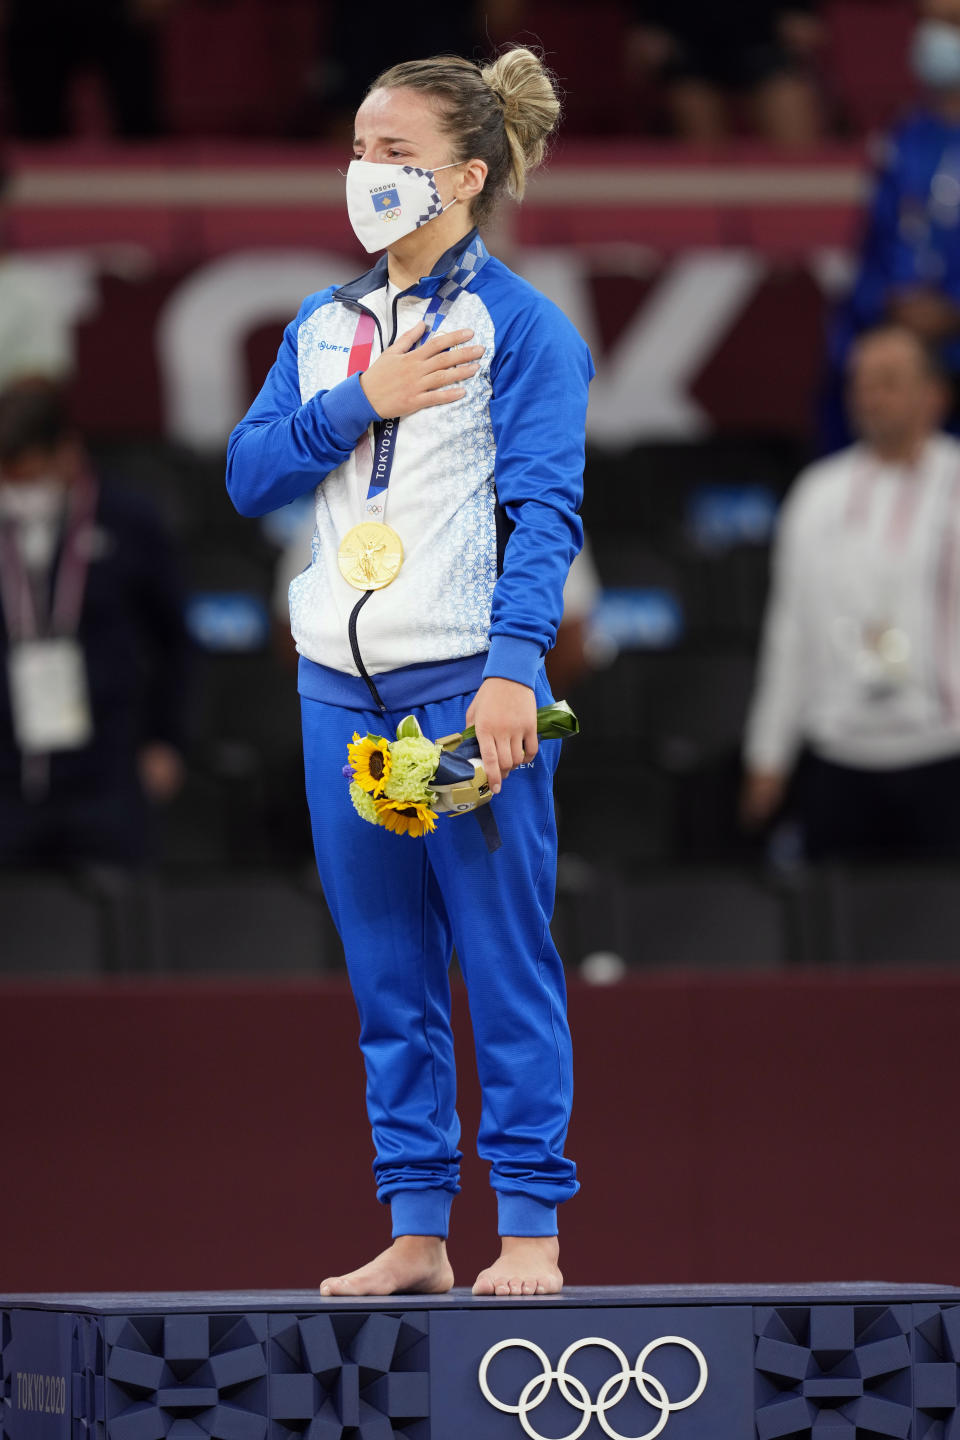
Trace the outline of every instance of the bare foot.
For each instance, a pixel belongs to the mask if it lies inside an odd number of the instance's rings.
[[[320,1284],[320,1294],[324,1296],[385,1295],[396,1293],[444,1293],[453,1287],[454,1278],[447,1256],[445,1242],[441,1237],[411,1235],[398,1237],[391,1245],[367,1265],[345,1275],[329,1277]]]
[[[528,1296],[558,1293],[562,1289],[563,1278],[558,1266],[559,1246],[557,1237],[513,1237],[503,1236],[501,1242],[501,1255],[493,1265],[480,1273],[473,1287],[474,1295]]]

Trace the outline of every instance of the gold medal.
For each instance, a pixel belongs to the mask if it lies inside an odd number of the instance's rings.
[[[338,562],[341,574],[350,585],[361,591],[381,589],[390,584],[399,572],[404,559],[402,543],[396,532],[383,522],[367,521],[354,526],[344,537],[338,551]]]

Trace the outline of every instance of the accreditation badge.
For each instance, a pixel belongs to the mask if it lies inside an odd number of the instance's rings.
[[[25,753],[39,754],[80,748],[92,741],[93,729],[85,660],[81,646],[74,638],[60,637],[18,642],[11,647],[8,657],[8,672],[14,730],[18,747]]]
[[[354,588],[364,591],[386,588],[398,574],[404,559],[402,543],[396,532],[383,522],[365,521],[355,526],[344,536],[338,551],[338,565],[343,578]]]
[[[887,699],[902,691],[911,679],[911,645],[909,635],[898,625],[881,623],[872,625],[864,625],[861,630],[860,645],[856,658],[857,677],[868,699],[879,701]]]

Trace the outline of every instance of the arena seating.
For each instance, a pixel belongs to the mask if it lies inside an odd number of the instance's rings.
[[[184,972],[310,974],[342,964],[342,954],[322,899],[281,874],[235,873],[221,877],[191,876],[164,884],[157,891],[157,947],[160,969],[172,973]]]
[[[916,19],[916,6],[912,0],[830,0],[825,9],[827,47],[824,62],[830,93],[837,108],[839,121],[853,133],[867,133],[889,125],[896,117],[914,88],[908,62],[909,35]]]
[[[192,0],[173,8],[163,41],[167,117],[171,133],[181,135],[263,136],[289,133],[319,50],[321,8],[310,0],[233,0],[213,6]]]
[[[72,977],[97,976],[108,967],[109,945],[103,905],[87,887],[52,874],[23,874],[8,871],[0,877],[0,974],[26,974],[36,978],[67,974]]]
[[[944,874],[848,872],[769,880],[758,870],[759,853],[736,823],[740,736],[752,684],[773,511],[803,459],[794,444],[723,440],[696,445],[648,445],[620,455],[589,454],[584,512],[602,582],[628,594],[654,589],[673,597],[680,620],[677,633],[654,645],[628,637],[569,697],[582,720],[582,734],[566,745],[557,785],[561,862],[555,928],[559,945],[572,967],[597,951],[617,953],[629,967],[863,963],[907,952],[916,963],[953,960],[945,938],[960,909]],[[261,622],[219,637],[215,625],[198,648],[189,771],[185,790],[159,819],[162,863],[157,881],[139,890],[52,882],[54,898],[45,910],[47,965],[82,969],[300,974],[342,964],[338,943],[312,873],[309,827],[303,802],[296,693],[290,655],[271,633],[269,614],[278,551],[268,529],[237,518],[224,500],[221,462],[187,455],[171,446],[124,446],[104,449],[101,463],[164,509],[178,538],[193,600],[249,600]],[[0,891],[0,934],[22,932],[27,912],[9,884]],[[35,972],[28,942],[1,946],[6,970]],[[929,920],[915,926],[910,918],[918,905]],[[77,936],[67,951],[57,936]]]
[[[837,966],[954,965],[960,961],[960,946],[957,939],[960,916],[956,867],[946,864],[916,864],[884,867],[828,866],[808,877],[793,918],[804,928],[800,944],[812,960],[819,952]]]
[[[794,968],[951,967],[960,964],[960,895],[955,868],[898,865],[828,867],[783,877],[741,865],[644,865],[628,871],[569,852],[562,856],[553,933],[570,971],[597,978],[593,960],[601,956],[600,978],[615,980],[626,974],[681,969],[712,971],[743,969],[776,972]],[[140,877],[93,873],[77,877],[9,873],[0,879],[0,978],[93,978],[115,974],[298,977],[342,970],[342,951],[319,887],[306,866],[278,868],[206,866]]]
[[[74,878],[46,873],[8,873],[0,879],[0,975],[36,978],[67,976],[93,978],[120,972],[128,974],[216,974],[305,975],[342,967],[342,951],[318,886],[309,875],[301,880],[287,871],[201,869],[162,875],[126,875],[119,872],[84,873]]]
[[[335,59],[326,52],[326,21],[331,7],[306,0],[181,0],[171,8],[162,32],[160,50],[167,129],[171,135],[189,137],[272,137],[302,133],[310,122],[309,93]],[[519,27],[525,38],[540,39],[566,91],[567,135],[649,134],[664,130],[662,107],[656,87],[610,84],[610,57],[622,54],[629,7],[616,0],[604,0],[590,7],[590,25],[583,25],[583,6],[568,0],[556,3],[533,0],[523,6]],[[862,134],[890,123],[912,90],[905,49],[915,12],[913,0],[828,0],[824,7],[826,42],[821,59],[825,93],[834,123],[842,133]],[[74,83],[73,112],[79,138],[100,138],[109,133],[110,117],[93,75],[80,75]]]

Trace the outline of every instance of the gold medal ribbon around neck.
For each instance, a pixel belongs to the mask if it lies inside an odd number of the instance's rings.
[[[382,590],[395,579],[404,562],[403,546],[398,533],[380,519],[369,518],[349,529],[338,547],[338,568],[346,582],[359,591]],[[416,346],[424,344],[449,313],[459,295],[465,290],[489,258],[482,240],[476,234],[432,297],[423,318],[427,327]],[[374,476],[383,475],[378,484],[373,477],[365,504],[366,515],[383,514],[399,423],[397,418],[383,421],[375,442]],[[366,368],[371,355],[375,321],[368,311],[361,315],[351,352],[348,374]]]

